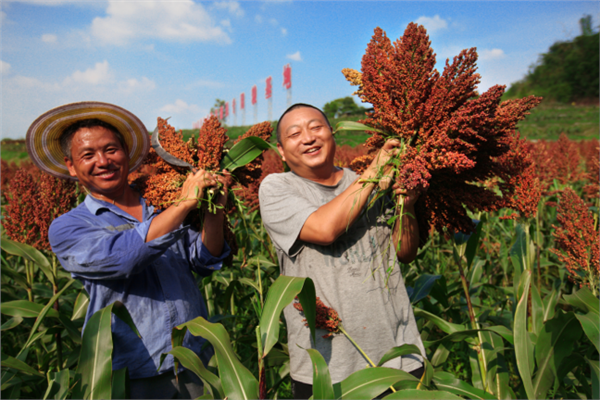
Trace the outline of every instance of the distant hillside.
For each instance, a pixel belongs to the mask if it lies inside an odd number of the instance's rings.
[[[599,76],[600,50],[599,33],[593,30],[591,16],[587,15],[580,20],[582,34],[571,41],[553,43],[547,53],[541,54],[536,64],[531,67],[527,75],[520,81],[513,84],[505,94],[505,98],[515,98],[530,95],[535,95],[544,97],[546,101],[551,100],[563,103],[581,102],[597,104],[599,96]]]

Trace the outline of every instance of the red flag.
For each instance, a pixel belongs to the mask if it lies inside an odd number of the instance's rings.
[[[272,97],[272,77],[270,76],[266,78],[266,85],[265,98],[268,99]]]
[[[236,112],[236,101],[235,97],[232,101],[232,113],[235,114]]]
[[[219,119],[222,120],[223,118],[223,106],[220,106],[219,111]]]
[[[240,98],[240,109],[244,109],[245,107],[245,93],[241,93]]]
[[[251,93],[251,101],[252,105],[255,105],[257,102],[257,87],[255,84],[252,88]]]
[[[286,64],[283,68],[283,87],[286,89],[290,89],[292,84],[291,79],[291,68],[290,64]]]
[[[227,118],[229,115],[229,104],[227,101],[225,104],[225,117]]]

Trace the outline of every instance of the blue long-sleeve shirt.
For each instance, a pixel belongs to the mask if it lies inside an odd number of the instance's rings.
[[[146,206],[144,199],[140,197],[143,213],[142,223],[114,205],[88,195],[81,205],[53,221],[49,230],[50,245],[63,267],[83,283],[89,295],[90,301],[86,317],[86,324],[93,313],[118,300],[125,305],[142,337],[141,339],[119,318],[112,317],[113,344],[113,371],[128,366],[130,378],[134,379],[153,376],[173,369],[174,359],[169,355],[158,371],[161,354],[171,350],[171,332],[173,327],[200,316],[207,318],[206,307],[192,272],[205,276],[221,268],[223,259],[230,253],[226,243],[221,256],[215,257],[203,246],[200,233],[187,227],[182,227],[150,242],[144,242],[152,220],[156,215],[152,206]],[[200,352],[205,339],[193,336],[188,332],[184,340],[184,346],[196,352],[206,363],[212,354],[211,350]]]

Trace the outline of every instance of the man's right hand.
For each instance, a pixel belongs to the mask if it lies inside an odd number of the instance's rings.
[[[184,183],[177,203],[182,203],[189,207],[196,206],[199,199],[203,197],[204,190],[207,189],[217,187],[218,181],[213,173],[203,170],[199,170],[195,173],[190,173]]]
[[[373,172],[378,172],[383,167],[387,165],[392,157],[397,155],[400,150],[401,142],[396,139],[388,139],[380,150],[374,158],[369,168]]]

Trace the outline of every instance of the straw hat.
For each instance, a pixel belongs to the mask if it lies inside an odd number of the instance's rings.
[[[85,119],[96,118],[113,125],[123,136],[129,150],[129,172],[133,171],[141,165],[150,148],[150,139],[149,134],[144,125],[137,117],[130,112],[120,107],[111,104],[99,102],[80,102],[65,105],[55,108],[43,114],[34,121],[27,131],[26,140],[27,150],[32,161],[43,171],[60,178],[78,180],[70,175],[64,160],[64,156],[60,144],[60,137],[66,128],[74,123]]]

